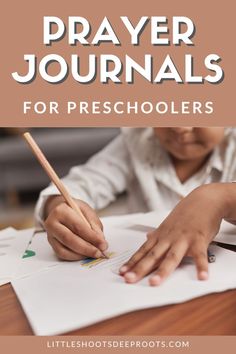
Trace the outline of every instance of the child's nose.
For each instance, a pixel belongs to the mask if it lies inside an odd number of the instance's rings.
[[[173,129],[171,130],[178,134],[182,134],[190,132],[193,130],[193,127],[174,127],[170,129]]]

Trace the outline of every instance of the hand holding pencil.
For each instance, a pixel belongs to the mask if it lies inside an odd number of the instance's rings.
[[[25,133],[24,137],[43,168],[59,191],[60,195],[50,197],[46,205],[46,215],[45,226],[48,236],[48,240],[58,257],[64,260],[78,260],[87,257],[91,257],[95,258],[106,257],[104,253],[108,246],[103,234],[101,221],[99,219],[96,213],[89,205],[82,201],[73,199],[69,194],[66,188],[55,172],[34,140],[29,133]]]

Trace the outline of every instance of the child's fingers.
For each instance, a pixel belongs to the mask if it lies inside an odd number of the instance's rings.
[[[102,253],[94,246],[81,238],[65,226],[59,223],[56,223],[53,228],[53,230],[49,231],[50,235],[57,239],[57,240],[67,248],[78,254],[83,255],[88,257],[97,258],[103,257]]]
[[[154,245],[157,241],[153,238],[152,239],[148,239],[138,250],[125,264],[123,264],[119,270],[121,275],[122,275],[128,271],[129,271],[129,269],[135,266],[137,262],[139,262],[148,252]]]
[[[182,243],[178,243],[169,250],[166,255],[164,259],[159,266],[157,271],[151,275],[150,279],[149,280],[150,285],[154,286],[158,285],[172,273],[178,266],[185,255],[187,250],[187,245]]]
[[[58,208],[53,212],[57,213],[54,217],[69,229],[75,234],[78,235],[85,240],[96,247],[100,248],[99,246],[103,243],[105,248],[106,244],[106,240],[105,242],[103,235],[91,229],[91,227],[86,224],[76,212],[65,204],[62,204],[58,206]]]
[[[96,245],[97,247],[103,251],[104,251],[108,248],[108,244],[105,238],[103,231],[103,226],[101,221],[94,210],[87,205],[86,203],[82,203],[80,206],[80,208],[85,217],[88,221],[91,227],[95,232],[99,234],[100,238],[100,240]]]
[[[207,249],[206,245],[200,247],[200,245],[195,244],[193,248],[192,255],[192,256],[194,259],[196,265],[197,271],[197,275],[199,280],[207,280],[208,278],[208,264]]]
[[[155,267],[168,250],[169,248],[169,243],[163,241],[158,243],[138,262],[137,262],[135,266],[131,268],[128,272],[124,274],[125,281],[129,283],[134,283],[138,281],[151,272]]]
[[[103,235],[103,225],[100,219],[96,213],[94,209],[92,209],[89,205],[84,202],[80,204],[80,208],[83,214],[88,221],[91,225],[94,230],[102,233]]]
[[[78,254],[67,248],[63,245],[56,239],[53,237],[48,237],[48,241],[56,254],[61,260],[73,261],[77,261],[82,259],[84,258],[83,256]]]

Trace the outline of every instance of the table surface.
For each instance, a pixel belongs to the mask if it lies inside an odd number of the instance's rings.
[[[221,293],[208,295],[183,303],[133,312],[95,324],[85,328],[68,333],[71,335],[236,335],[236,290],[232,290]],[[8,284],[0,287],[0,335],[29,335],[33,334],[29,324],[25,315],[11,285]]]

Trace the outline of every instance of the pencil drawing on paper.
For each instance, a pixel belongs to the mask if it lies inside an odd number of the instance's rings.
[[[34,251],[30,250],[26,250],[22,258],[29,258],[35,256],[36,254]]]
[[[99,259],[91,258],[87,258],[81,261],[81,265],[84,267],[91,268],[98,265],[107,260],[106,258],[97,258]],[[115,252],[108,252],[107,255],[109,258],[109,259],[113,258],[116,254]]]

